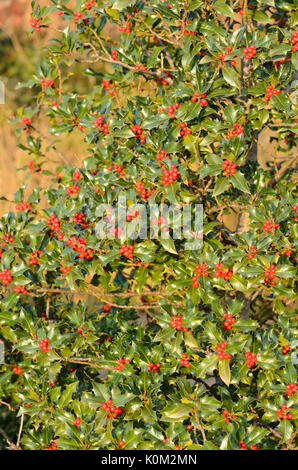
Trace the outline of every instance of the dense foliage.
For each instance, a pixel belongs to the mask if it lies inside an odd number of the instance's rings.
[[[5,363],[0,366],[0,446],[40,449],[294,449],[298,415],[296,376],[297,321],[294,292],[298,211],[295,187],[295,141],[298,127],[295,84],[298,62],[295,1],[256,0],[239,2],[226,0],[150,1],[51,0],[46,5],[33,0],[30,33],[42,37],[59,14],[62,27],[53,28],[53,39],[47,42],[33,77],[19,86],[31,88],[36,98],[31,107],[21,108],[13,121],[27,142],[20,145],[27,154],[30,172],[49,174],[52,184],[27,194],[24,186],[15,194],[15,210],[1,217],[0,304],[0,333],[5,345]],[[135,227],[142,208],[155,204],[204,205],[204,237],[202,249],[185,250],[185,240],[173,239],[174,218],[155,215],[155,226],[170,238],[130,239],[131,230],[114,224],[112,207],[117,208],[120,192],[127,197],[127,227]],[[78,131],[89,148],[81,168],[72,168],[56,146],[56,139],[70,139]],[[261,166],[258,154],[258,141],[265,127],[275,131],[276,150],[285,157]],[[60,165],[54,175],[47,170],[48,148],[55,148]],[[225,226],[225,214],[236,213],[237,225],[234,231]],[[80,89],[79,79],[87,75],[95,85],[86,92]],[[49,134],[43,135],[39,130],[41,116],[48,118]],[[110,223],[105,237],[98,237],[98,228],[103,219]],[[107,204],[106,214],[101,212],[101,203]],[[77,81],[72,75],[75,66]]]

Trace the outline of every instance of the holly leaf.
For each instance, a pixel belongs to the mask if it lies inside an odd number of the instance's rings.
[[[230,368],[229,359],[222,359],[224,360],[219,360],[218,371],[219,369],[219,375],[223,382],[228,386],[230,385],[231,377],[231,373]]]

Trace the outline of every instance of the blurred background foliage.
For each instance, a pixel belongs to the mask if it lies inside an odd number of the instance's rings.
[[[29,105],[35,93],[33,89],[17,87],[18,83],[28,81],[34,73],[37,61],[42,57],[43,49],[49,38],[53,36],[53,29],[66,26],[58,16],[49,29],[43,29],[39,35],[28,34],[31,7],[31,3],[27,0],[0,0],[0,78],[5,86],[5,104],[0,106],[0,193],[9,200],[13,199],[13,195],[24,182],[27,186],[28,195],[35,186],[48,186],[50,177],[41,173],[29,174],[26,170],[28,163],[28,156],[17,145],[26,142],[26,135],[16,136],[16,127],[7,121],[15,115],[18,109]],[[66,159],[75,166],[80,166],[80,162],[86,157],[86,147],[79,131],[74,131],[70,138],[59,142],[55,141],[55,145],[59,151],[65,155]],[[69,90],[74,85],[83,92],[93,86],[95,82],[93,77],[86,75],[77,84],[78,69],[83,66],[79,64],[72,64],[72,75],[68,81]],[[57,165],[57,157],[54,152],[49,151],[48,155],[49,161],[46,169],[54,172]],[[0,200],[0,215],[13,209],[14,205],[8,201]],[[50,124],[42,117],[39,126],[40,132],[45,133]],[[110,27],[106,33],[110,36],[117,35],[119,30]],[[110,66],[102,64],[102,73]]]

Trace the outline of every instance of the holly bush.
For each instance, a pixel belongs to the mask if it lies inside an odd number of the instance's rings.
[[[19,87],[29,87],[35,98],[30,107],[20,108],[12,121],[23,139],[20,147],[28,153],[30,173],[42,173],[50,179],[47,187],[37,187],[28,195],[24,185],[15,193],[15,211],[1,216],[1,289],[0,332],[6,349],[0,377],[0,427],[2,448],[43,449],[294,449],[298,416],[296,376],[297,318],[295,311],[295,249],[298,215],[295,184],[297,109],[295,83],[298,62],[295,2],[274,0],[231,1],[173,0],[169,3],[161,1],[107,0],[50,0],[46,4],[33,1],[29,33],[41,37],[52,29],[52,39],[46,42],[34,75]],[[152,220],[156,237],[133,238],[142,211],[155,204],[158,209],[171,204],[190,207],[193,215],[197,204],[203,205],[203,244],[192,249],[173,234],[180,220],[158,214]],[[87,149],[85,156],[78,147],[78,165],[74,167],[59,150],[59,140],[70,141],[77,132]],[[266,163],[261,163],[259,144],[266,128],[274,134]],[[126,199],[126,226],[117,224],[116,215],[121,193]],[[59,162],[55,173],[47,169],[49,148],[55,151]],[[43,118],[49,123],[46,136],[38,127]],[[227,227],[228,214],[235,216],[236,228]]]

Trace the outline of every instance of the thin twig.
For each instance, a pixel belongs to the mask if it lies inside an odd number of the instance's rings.
[[[204,441],[206,441],[206,437],[205,432],[200,422],[198,414],[196,409],[194,408],[193,407],[193,411],[198,428],[202,434],[203,440]]]
[[[16,446],[19,448],[20,441],[23,428],[24,416],[24,414],[21,415],[21,419],[18,435],[17,442]]]

